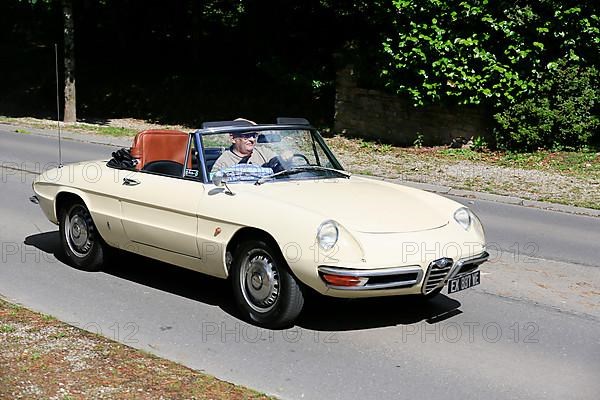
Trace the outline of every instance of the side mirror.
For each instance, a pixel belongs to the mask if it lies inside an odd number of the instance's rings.
[[[223,173],[219,173],[219,172],[213,175],[212,181],[215,186],[220,187],[224,186],[227,180],[225,175]]]
[[[218,172],[213,175],[212,181],[215,186],[220,187],[225,187],[224,193],[232,196],[236,194],[232,192],[227,185],[227,175],[221,172]]]

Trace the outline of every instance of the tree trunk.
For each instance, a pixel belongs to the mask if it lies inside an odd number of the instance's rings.
[[[75,74],[75,58],[74,25],[72,4],[72,0],[63,0],[64,34],[64,62],[65,72],[64,105],[64,122],[76,122],[76,97]]]

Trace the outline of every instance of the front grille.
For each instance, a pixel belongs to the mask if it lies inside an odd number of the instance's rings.
[[[431,263],[428,268],[424,281],[422,291],[424,294],[428,294],[435,290],[435,289],[439,287],[443,287],[445,280],[452,268],[453,263],[452,259],[446,258],[444,259],[436,260]]]

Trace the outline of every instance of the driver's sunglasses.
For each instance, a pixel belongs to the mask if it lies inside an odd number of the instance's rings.
[[[256,139],[258,135],[257,133],[245,133],[243,134],[234,134],[234,137],[237,138],[249,139],[251,138]]]

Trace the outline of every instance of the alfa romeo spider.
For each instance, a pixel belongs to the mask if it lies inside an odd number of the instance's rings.
[[[243,317],[258,325],[272,328],[290,326],[301,312],[308,292],[343,298],[412,295],[428,298],[439,294],[446,286],[451,293],[480,284],[479,266],[488,259],[483,229],[479,218],[468,208],[441,196],[405,186],[353,175],[345,170],[314,127],[301,118],[278,118],[275,124],[253,124],[246,121],[205,122],[200,129],[189,133],[173,130],[149,130],[137,133],[131,148],[115,152],[112,159],[77,163],[46,171],[33,182],[34,197],[49,220],[58,225],[63,252],[75,268],[91,271],[100,269],[109,254],[117,249],[131,252],[230,281],[235,301]],[[249,162],[247,157],[218,169],[214,167],[239,137],[247,141],[256,153],[274,155],[263,163]]]

